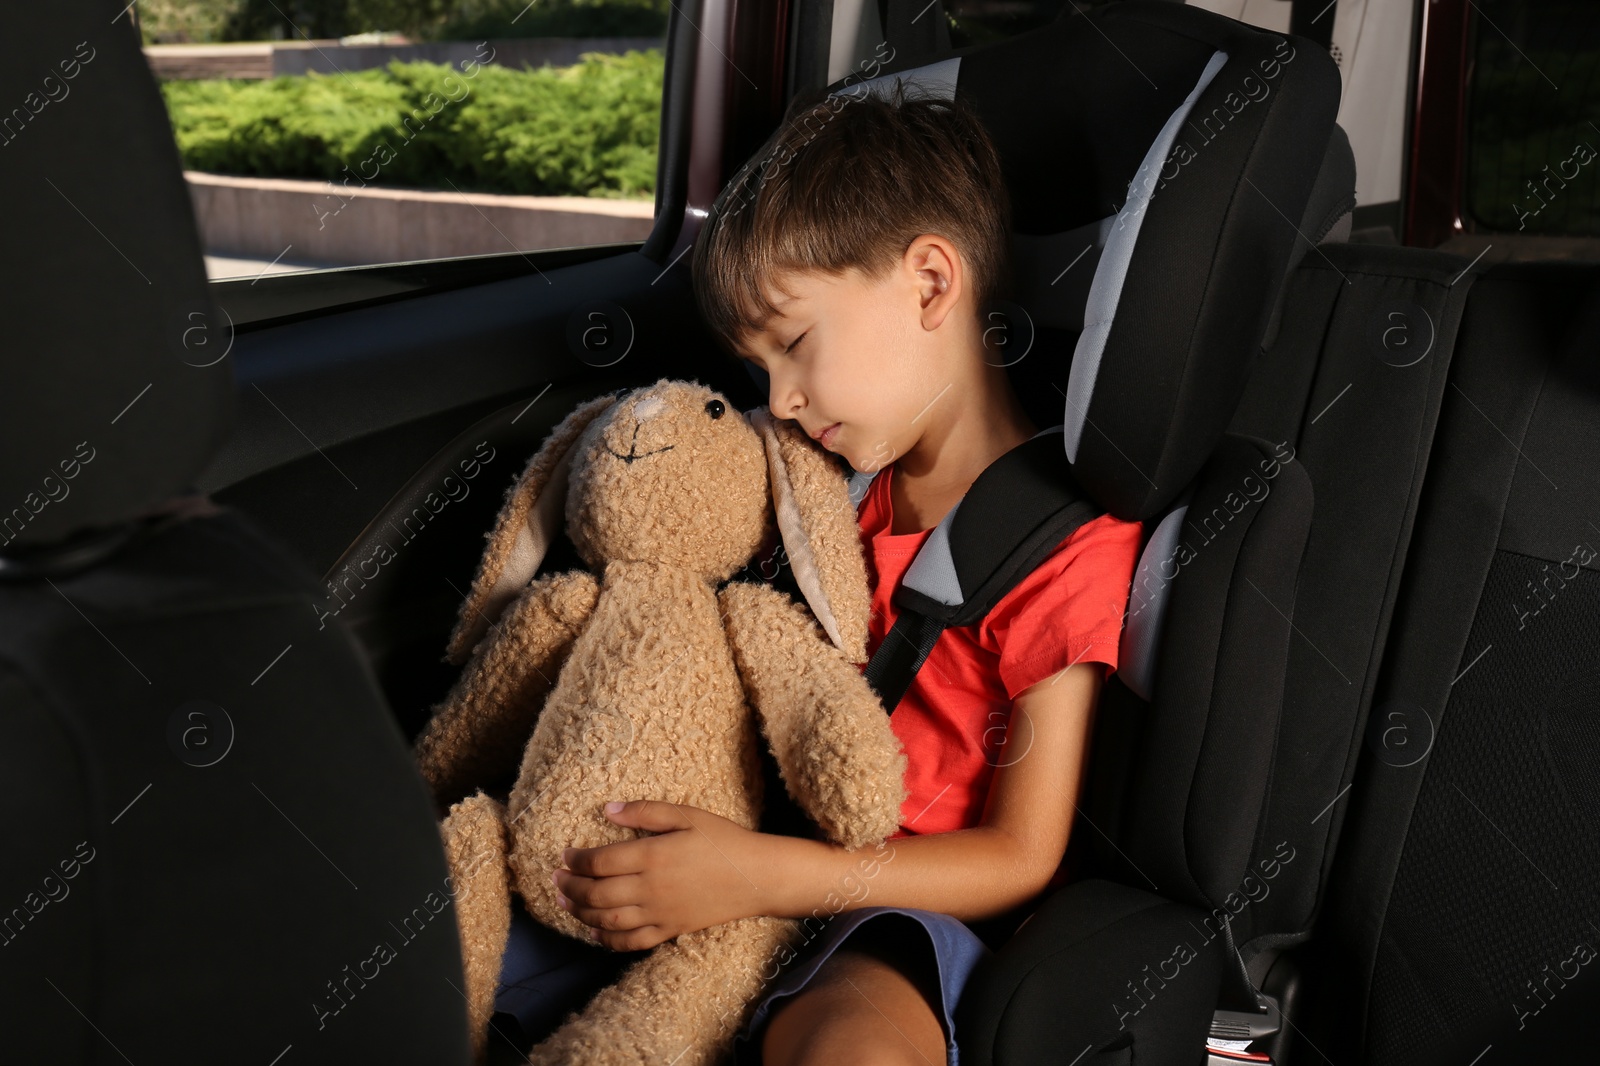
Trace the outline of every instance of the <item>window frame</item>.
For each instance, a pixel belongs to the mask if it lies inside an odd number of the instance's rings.
[[[653,228],[646,240],[431,259],[325,267],[260,276],[214,279],[209,282],[213,298],[241,333],[360,308],[500,281],[629,253],[640,253],[664,263],[660,252],[679,237],[687,211],[691,148],[695,119],[706,107],[696,96],[696,70],[709,43],[699,31],[715,14],[715,9],[733,6],[728,0],[674,0],[663,45],[665,53]]]

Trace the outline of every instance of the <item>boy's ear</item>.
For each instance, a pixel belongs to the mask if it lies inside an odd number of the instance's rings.
[[[745,415],[762,436],[769,464],[769,482],[780,535],[797,584],[821,627],[852,663],[864,663],[871,598],[856,512],[849,498],[848,481],[829,456],[791,421],[774,419],[765,407],[758,407]]]
[[[917,279],[925,328],[937,328],[951,312],[966,288],[959,257],[960,253],[948,239],[936,234],[929,234],[917,237],[904,254]]]

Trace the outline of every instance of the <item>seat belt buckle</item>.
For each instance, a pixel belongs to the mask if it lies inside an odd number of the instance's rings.
[[[1276,998],[1258,992],[1257,997],[1264,1010],[1256,1012],[1225,1010],[1214,1011],[1206,1046],[1206,1066],[1232,1066],[1239,1063],[1257,1063],[1271,1066],[1274,1060],[1269,1054],[1251,1050],[1252,1045],[1278,1032],[1282,1024],[1280,1008]]]

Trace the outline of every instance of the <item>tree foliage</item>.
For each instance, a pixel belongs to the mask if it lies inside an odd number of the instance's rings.
[[[527,194],[638,197],[653,195],[664,62],[660,49],[622,54],[585,53],[575,66],[516,70],[494,65],[475,65],[471,74],[439,64],[392,62],[387,68],[340,75],[309,75],[260,81],[171,81],[161,85],[185,168],[230,174],[321,179],[342,182]]]
[[[514,37],[563,36],[665,36],[670,0],[508,0],[140,0],[138,14],[145,42],[187,41],[194,42],[324,39],[375,31],[399,31],[417,40],[477,40]]]

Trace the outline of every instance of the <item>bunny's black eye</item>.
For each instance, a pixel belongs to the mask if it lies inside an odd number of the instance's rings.
[[[726,408],[722,401],[714,399],[707,402],[705,409],[712,419],[720,419],[725,412]]]

